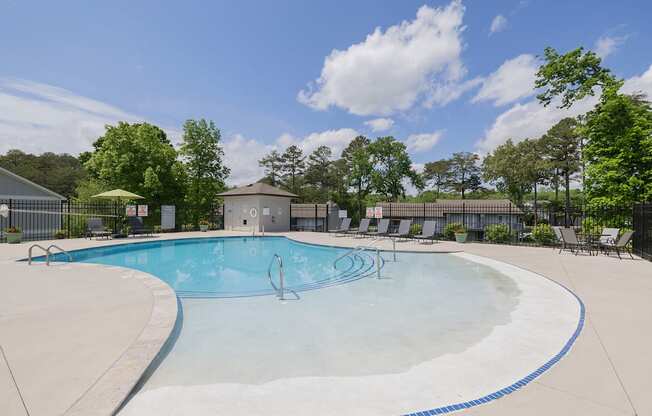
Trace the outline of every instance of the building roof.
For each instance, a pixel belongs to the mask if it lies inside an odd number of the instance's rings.
[[[218,194],[218,196],[226,197],[233,196],[256,195],[261,195],[276,196],[294,198],[299,196],[292,193],[286,191],[261,182],[251,184],[233,189],[222,193]]]
[[[33,182],[8,170],[4,168],[0,167],[0,174],[2,174],[28,186],[41,192],[41,194],[44,193],[53,199],[66,200],[67,198],[59,194]],[[43,199],[43,195],[13,195],[9,194],[5,195],[0,189],[0,197],[3,198],[28,199]]]

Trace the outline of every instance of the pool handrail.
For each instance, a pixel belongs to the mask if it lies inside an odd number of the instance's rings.
[[[376,271],[377,279],[381,279],[380,270],[381,266],[380,257],[380,250],[377,246],[373,246],[374,242],[380,241],[380,238],[376,238],[368,245],[359,245],[348,251],[340,256],[334,260],[332,264],[334,269],[338,268],[337,267],[337,263],[342,259],[358,252],[364,251],[368,250],[376,252]]]
[[[68,257],[70,263],[71,262],[73,261],[73,258],[71,254],[65,250],[58,246],[54,244],[50,244],[52,245],[48,246],[47,250],[49,254],[53,254],[51,251],[52,248],[55,248]]]
[[[33,244],[29,247],[28,252],[28,265],[32,265],[32,252],[34,248],[39,248],[45,252],[46,258],[46,265],[49,265],[49,257],[50,253],[49,250],[38,244]]]
[[[284,275],[283,262],[281,256],[275,253],[272,258],[268,267],[268,277],[271,285],[273,289],[277,292],[277,296],[278,296],[280,300],[284,301]],[[279,266],[279,274],[280,288],[277,288],[273,281],[271,274],[271,270],[275,260],[276,260]]]

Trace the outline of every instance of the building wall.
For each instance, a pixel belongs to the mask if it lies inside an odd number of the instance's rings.
[[[262,231],[263,225],[265,231],[275,232],[290,231],[290,198],[264,195],[244,195],[242,196],[228,196],[224,198],[224,213],[225,229],[231,229],[252,230],[252,226],[257,231]],[[263,215],[264,208],[270,208],[270,216]],[[256,211],[256,217],[250,215],[253,207]]]
[[[264,226],[264,231],[277,232],[284,232],[290,230],[290,198],[286,197],[280,197],[263,195],[259,195],[259,216],[261,221],[260,224]],[[270,209],[270,216],[263,216],[264,208],[266,207]]]

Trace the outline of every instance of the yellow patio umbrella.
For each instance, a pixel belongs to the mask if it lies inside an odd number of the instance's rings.
[[[95,195],[90,198],[97,198],[115,200],[120,201],[127,200],[146,199],[139,195],[120,189],[116,189]]]

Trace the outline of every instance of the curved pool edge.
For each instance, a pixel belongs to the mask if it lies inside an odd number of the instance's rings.
[[[120,270],[132,273],[132,278],[141,279],[143,285],[150,289],[153,301],[150,317],[138,336],[120,356],[65,413],[66,416],[99,415],[113,415],[123,406],[142,377],[158,355],[172,334],[178,315],[178,306],[176,294],[169,285],[157,277],[147,273],[128,268],[113,266],[95,265],[108,270]]]
[[[400,416],[422,416],[444,414],[448,414],[482,405],[487,404],[504,397],[521,389],[542,375],[549,370],[568,354],[584,328],[586,309],[584,303],[576,293],[565,285],[552,278],[539,273],[505,261],[499,260],[484,256],[464,252],[452,253],[453,254],[471,261],[478,262],[477,259],[482,259],[481,264],[489,265],[490,268],[492,263],[501,263],[537,276],[550,282],[558,286],[563,289],[573,297],[578,303],[579,309],[579,313],[577,325],[574,331],[558,353],[547,361],[542,365],[527,375],[507,386],[474,399],[438,407],[406,413]]]

